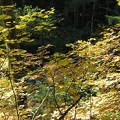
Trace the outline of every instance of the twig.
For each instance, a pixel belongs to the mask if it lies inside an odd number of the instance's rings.
[[[58,110],[62,116],[62,113],[58,104],[56,99],[55,92],[56,94],[55,86],[54,84],[53,88],[53,92],[54,100]]]
[[[11,77],[9,77],[11,87],[14,95],[15,103],[16,111],[18,119],[19,120],[20,120],[19,116],[18,107],[17,99],[14,88]]]
[[[13,74],[11,77],[11,64],[10,59],[8,54],[8,70],[9,74],[8,79],[9,77],[11,87],[14,95],[15,103],[16,111],[18,120],[20,120],[18,108],[17,98],[15,92],[13,84],[14,80]]]
[[[59,118],[58,120],[63,120],[64,118],[71,109],[79,102],[84,95],[82,92],[80,96],[78,99],[79,100],[75,100],[77,101],[71,105]]]
[[[49,93],[50,87],[49,87],[47,92],[44,98],[41,103],[38,107],[34,114],[33,115],[32,120],[35,120],[35,118],[40,108],[43,104],[47,97]]]

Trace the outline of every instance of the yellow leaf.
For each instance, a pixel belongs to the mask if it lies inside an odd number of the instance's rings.
[[[79,96],[74,96],[73,99],[75,101],[79,99]]]
[[[44,17],[45,19],[48,18],[48,15],[45,15]]]
[[[77,93],[77,90],[72,88],[71,87],[68,91],[68,93],[72,94]]]
[[[65,86],[60,85],[62,86],[59,86],[59,88],[63,88]]]
[[[64,91],[64,86],[60,85],[62,86],[59,86],[57,90],[59,91],[57,92],[61,92]]]
[[[40,83],[39,88],[41,88],[45,85],[41,84]]]

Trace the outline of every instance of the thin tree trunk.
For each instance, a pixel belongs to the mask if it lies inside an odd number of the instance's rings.
[[[3,27],[8,29],[8,33],[9,32],[7,37],[5,38],[9,41],[5,43],[6,45],[7,55],[8,63],[8,67],[9,75],[8,77],[10,81],[12,90],[13,90],[14,95],[16,104],[16,107],[18,119],[19,120],[19,115],[18,108],[20,105],[24,105],[26,109],[27,105],[26,104],[26,96],[24,96],[20,94],[17,94],[16,96],[14,89],[14,83],[19,81],[16,80],[16,79],[15,75],[13,71],[13,66],[12,68],[13,63],[11,61],[11,55],[9,54],[12,50],[17,49],[19,49],[19,44],[16,43],[12,44],[10,42],[11,40],[15,40],[16,38],[16,34],[15,23],[13,11],[13,1],[11,0],[0,0],[0,6],[3,6],[4,8],[4,10],[1,9],[2,13],[5,14],[5,15],[11,17],[8,19],[4,19],[3,22]],[[19,56],[16,57],[15,55],[17,61],[18,59],[19,61]]]
[[[15,26],[13,14],[13,9],[12,4],[13,6],[13,1],[11,0],[0,0],[0,6],[4,6],[4,10],[1,9],[1,12],[7,16],[11,16],[10,17],[9,19],[4,19],[3,22],[3,27],[8,29],[9,31],[8,35],[6,39],[10,40],[15,39],[16,35],[14,27]],[[6,56],[7,54],[8,66],[8,73],[9,71],[8,75],[9,73],[8,77],[10,81],[12,90],[14,95],[15,101],[16,110],[17,116],[17,120],[21,119],[19,117],[18,105],[17,98],[17,97],[15,93],[14,86],[14,73],[13,75],[12,70],[11,59],[9,54],[11,50],[12,49],[13,49],[12,43],[11,45],[9,42],[6,42],[6,48],[7,52]]]
[[[94,16],[96,3],[95,1],[97,0],[94,0],[93,3],[93,11],[91,21],[91,27],[90,36],[91,36],[93,32],[94,22]]]
[[[79,10],[79,4],[77,5],[75,5],[74,10],[74,28],[79,28],[80,24],[79,23],[79,19],[80,15]]]
[[[81,25],[83,25],[85,21],[85,14],[86,6],[85,2],[83,2],[83,6],[82,13],[82,20]]]

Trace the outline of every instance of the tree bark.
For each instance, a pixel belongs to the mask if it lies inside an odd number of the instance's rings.
[[[79,4],[77,5],[75,5],[74,12],[74,28],[79,28],[80,24],[79,22],[80,20],[79,21],[80,16],[79,9]]]
[[[96,1],[94,0],[93,3],[93,10],[91,18],[91,25],[90,36],[90,38],[93,32],[94,22],[94,15],[95,11]]]
[[[27,96],[20,93],[19,92],[16,96],[14,89],[14,83],[19,81],[16,80],[16,77],[13,71],[13,62],[11,60],[11,55],[9,54],[12,50],[17,49],[19,49],[19,44],[15,43],[12,44],[9,42],[11,40],[15,40],[16,39],[16,35],[15,22],[13,11],[13,0],[0,0],[0,7],[1,5],[4,9],[5,10],[1,9],[1,10],[3,14],[6,14],[4,15],[11,17],[8,19],[3,19],[3,27],[8,29],[8,33],[9,32],[7,37],[5,38],[8,40],[10,40],[7,42],[5,42],[6,46],[7,53],[8,65],[8,73],[9,71],[8,75],[9,73],[8,77],[11,83],[11,86],[15,97],[16,107],[17,111],[19,109],[17,108],[21,105],[24,105],[25,106],[24,108],[28,107],[27,106],[26,102],[27,98]],[[18,56],[13,56],[17,59],[15,60],[20,60],[19,54]],[[19,116],[19,112],[18,115]],[[19,119],[19,117],[17,118]]]

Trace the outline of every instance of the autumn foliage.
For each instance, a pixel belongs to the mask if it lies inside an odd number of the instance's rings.
[[[14,22],[9,23],[13,16],[9,16],[8,14],[2,14],[0,17],[1,23],[0,30],[0,98],[0,119],[7,120],[50,120],[64,120],[80,119],[103,120],[119,120],[120,116],[120,99],[120,55],[120,24],[118,23],[111,27],[104,27],[96,36],[92,37],[87,40],[78,40],[74,43],[66,44],[66,47],[71,49],[67,53],[63,53],[57,52],[50,54],[49,48],[54,45],[50,44],[43,46],[39,46],[37,52],[33,53],[28,52],[27,50],[21,49],[21,44],[25,44],[27,42],[31,42],[35,41],[30,37],[33,35],[39,35],[39,33],[45,33],[50,31],[56,28],[53,17],[55,9],[53,7],[48,11],[38,9],[31,13],[27,13],[23,15],[19,15],[15,22],[14,26],[8,26]],[[3,13],[9,9],[13,10],[13,6],[2,6],[1,8]],[[14,28],[15,32],[15,39],[9,37]],[[12,47],[17,45],[17,47]],[[6,24],[5,26],[3,22]]]

